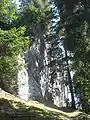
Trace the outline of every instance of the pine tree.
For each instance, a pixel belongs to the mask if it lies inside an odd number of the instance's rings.
[[[8,2],[4,0],[0,2],[0,13],[1,11],[0,18],[0,87],[3,89],[12,93],[13,92],[14,94],[17,88],[17,79],[18,65],[17,61],[18,57],[18,55],[22,53],[24,51],[25,51],[29,43],[29,38],[24,36],[25,28],[26,27],[21,27],[17,28],[13,27],[11,28],[12,25],[14,20],[16,20],[17,17],[15,13],[15,8],[13,2],[9,0]]]
[[[90,2],[88,0],[86,1],[82,0],[82,1],[77,0],[73,1],[68,0],[60,1],[54,0],[55,4],[57,5],[58,9],[60,12],[60,34],[64,39],[63,46],[64,44],[65,48],[67,51],[72,53],[73,60],[72,63],[72,72],[73,70],[75,74],[74,77],[74,84],[76,92],[76,95],[80,97],[81,101],[80,100],[80,104],[82,104],[82,108],[85,110],[86,109],[88,110],[89,91],[89,84],[90,86],[89,80],[88,82],[90,68],[89,67],[89,57],[88,55],[90,51],[88,50],[87,49],[89,45],[89,29],[90,25],[89,6]],[[87,85],[85,84],[88,84],[88,88],[86,88]],[[81,91],[79,88],[83,88],[82,89]],[[80,96],[81,92],[82,91],[82,96],[81,94]],[[70,62],[70,59],[69,60]]]

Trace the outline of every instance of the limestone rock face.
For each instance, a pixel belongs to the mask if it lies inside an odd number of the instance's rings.
[[[19,72],[18,77],[19,81],[18,79],[19,87],[19,92],[18,92],[20,97],[23,99],[30,100],[28,99],[32,100],[30,99],[35,100],[39,100],[43,98],[41,86],[41,72],[44,66],[43,59],[44,61],[44,43],[41,41],[39,40],[35,42],[34,43],[26,53],[25,52],[23,59],[22,57],[22,62],[25,61],[23,62],[27,64],[27,65],[26,69],[25,67]]]
[[[43,61],[44,58],[43,57],[44,53],[43,55],[44,49],[44,42],[43,44],[41,40],[39,40],[37,41],[31,46],[29,51],[26,53],[26,57],[25,58],[27,63],[29,80],[28,82],[29,86],[29,99],[39,100],[43,98],[42,93],[40,79],[41,81],[41,72],[44,66]]]
[[[18,97],[22,98],[20,99],[28,100],[29,96],[29,84],[28,86],[29,76],[27,70],[27,68],[23,66],[22,65],[22,64],[25,65],[25,60],[23,56],[19,56],[18,59],[18,63],[21,67],[22,66],[20,70],[19,69],[17,77],[18,83]]]
[[[65,85],[63,76],[61,77],[60,73],[57,72],[57,78],[56,76],[55,81],[53,85],[54,86],[50,86],[50,67],[48,65],[50,61],[48,54],[48,47],[50,47],[48,43],[42,38],[43,39],[38,39],[32,44],[30,48],[21,58],[21,63],[26,63],[26,67],[22,66],[24,67],[19,71],[18,76],[18,89],[19,87],[18,93],[20,98],[27,100],[33,100],[42,101],[43,99],[48,101],[49,99],[49,102],[61,107],[64,106],[66,106],[66,102],[65,104],[67,98],[69,98],[71,97],[66,95],[70,92],[67,89],[67,87]]]

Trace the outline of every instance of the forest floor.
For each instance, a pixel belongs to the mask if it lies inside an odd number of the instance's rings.
[[[2,90],[0,90],[0,120],[90,120],[90,116],[84,113],[77,110],[73,112],[64,112],[60,110],[53,108],[47,106],[43,104],[36,101],[31,101],[27,102],[18,98],[13,95]]]

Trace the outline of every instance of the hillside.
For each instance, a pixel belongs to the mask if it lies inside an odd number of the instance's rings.
[[[48,107],[43,104],[36,101],[31,101],[27,102],[16,97],[15,96],[8,93],[2,90],[0,90],[0,120],[90,120],[90,119],[89,115],[87,115],[84,113],[77,111],[68,113],[66,112],[49,107]]]

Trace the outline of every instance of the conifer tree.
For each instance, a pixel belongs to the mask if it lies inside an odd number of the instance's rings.
[[[20,28],[13,27],[13,21],[17,20],[17,15],[15,14],[16,12],[15,7],[11,0],[10,0],[7,2],[6,0],[2,0],[0,3],[0,14],[1,12],[0,17],[0,87],[5,90],[12,93],[15,93],[17,89],[17,79],[18,65],[17,61],[18,59],[18,55],[20,54],[28,48],[29,41],[29,37],[25,37],[24,35],[25,29],[25,27],[18,27]]]

